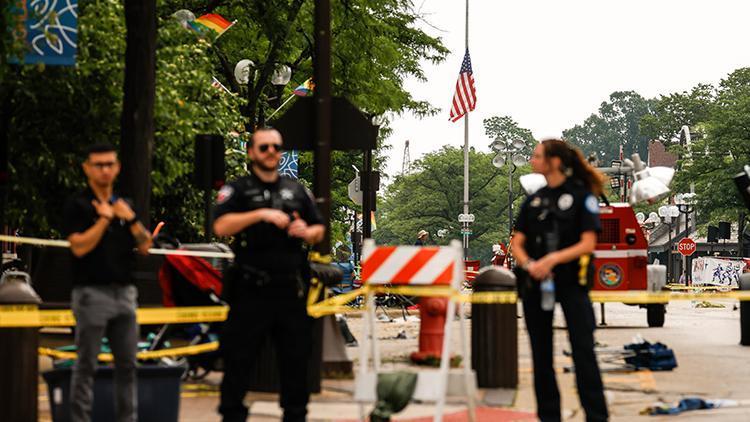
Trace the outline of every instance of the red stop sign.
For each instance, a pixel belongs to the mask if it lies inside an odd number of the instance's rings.
[[[684,256],[689,256],[693,254],[697,250],[697,246],[694,240],[687,238],[683,238],[678,244],[678,252]]]

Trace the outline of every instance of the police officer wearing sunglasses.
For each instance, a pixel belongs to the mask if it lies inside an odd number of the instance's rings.
[[[595,323],[592,306],[588,294],[588,287],[592,280],[591,256],[596,244],[597,233],[600,229],[597,195],[602,193],[602,176],[587,163],[580,151],[561,140],[551,139],[542,142],[536,146],[530,163],[533,171],[545,177],[548,185],[528,197],[521,207],[516,223],[515,234],[511,242],[513,255],[519,267],[517,271],[519,292],[523,299],[523,310],[532,351],[538,419],[545,421],[561,421],[560,394],[556,382],[553,358],[553,317],[555,300],[559,302],[564,313],[574,361],[578,393],[588,421],[607,421],[608,415],[601,377],[594,350],[593,334]]]
[[[243,402],[251,369],[266,336],[271,335],[278,356],[280,379],[280,404],[284,411],[284,421],[305,421],[309,393],[307,382],[308,366],[312,349],[312,321],[306,310],[306,293],[310,275],[305,244],[312,245],[322,240],[325,228],[310,192],[295,180],[279,175],[278,166],[281,158],[282,140],[280,133],[273,129],[261,129],[255,132],[248,147],[248,155],[251,161],[251,173],[226,185],[219,191],[214,211],[214,232],[219,236],[234,236],[235,264],[225,273],[223,294],[230,307],[228,318],[224,325],[220,341],[224,363],[224,375],[221,386],[221,399],[219,409],[224,421],[245,421],[249,411]]]

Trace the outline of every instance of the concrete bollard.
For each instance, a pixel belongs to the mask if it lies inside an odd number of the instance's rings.
[[[517,304],[480,304],[472,304],[472,326],[471,330],[472,358],[472,367],[477,375],[478,387],[483,388],[516,388],[518,384],[518,335]],[[474,292],[515,291],[516,281],[515,275],[510,271],[502,267],[491,267],[482,270],[474,282]]]
[[[740,323],[741,335],[740,344],[746,346],[750,346],[750,301],[740,301]],[[740,290],[750,290],[750,273],[745,273],[740,276],[739,283]]]
[[[6,327],[0,328],[0,421],[36,421],[38,414],[38,354],[39,334],[37,325],[28,327]],[[30,276],[26,273],[18,271],[6,271],[0,279],[0,306],[8,310],[33,313],[37,310],[41,300],[30,285]]]

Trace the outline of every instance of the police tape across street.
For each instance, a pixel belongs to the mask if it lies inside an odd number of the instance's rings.
[[[492,304],[506,304],[517,303],[516,291],[459,293],[446,287],[378,286],[367,285],[349,292],[327,298],[319,302],[314,302],[323,286],[318,283],[314,283],[309,297],[308,312],[313,318],[338,313],[349,313],[360,312],[361,308],[346,305],[362,295],[391,293],[415,296],[434,296],[447,297],[463,303]],[[656,292],[644,291],[591,291],[590,295],[592,302],[616,302],[630,304],[666,303],[679,300],[706,300],[729,299],[744,301],[750,301],[750,291],[723,291],[709,292],[704,290],[719,289],[707,286],[688,286],[677,285],[668,286],[669,290]],[[218,306],[203,307],[163,308],[138,308],[138,324],[188,323],[225,321],[228,307]],[[71,326],[76,325],[71,310],[30,310],[22,306],[0,306],[0,327],[39,326]],[[221,258],[232,259],[235,255],[230,252],[212,252],[151,248],[148,253],[162,255],[176,255],[209,258]],[[0,241],[38,246],[69,247],[69,242],[62,240],[46,239],[0,235]]]

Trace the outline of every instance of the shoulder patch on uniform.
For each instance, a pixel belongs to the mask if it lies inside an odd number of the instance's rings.
[[[218,204],[222,204],[228,200],[230,198],[231,198],[234,193],[234,188],[230,185],[226,184],[218,191],[217,196],[216,203]]]
[[[586,198],[585,201],[585,206],[588,211],[593,214],[598,214],[599,212],[599,203],[597,199],[594,195],[589,194]]]
[[[573,204],[574,200],[572,195],[568,193],[563,193],[558,199],[557,204],[558,208],[562,211],[565,211],[569,209]]]

